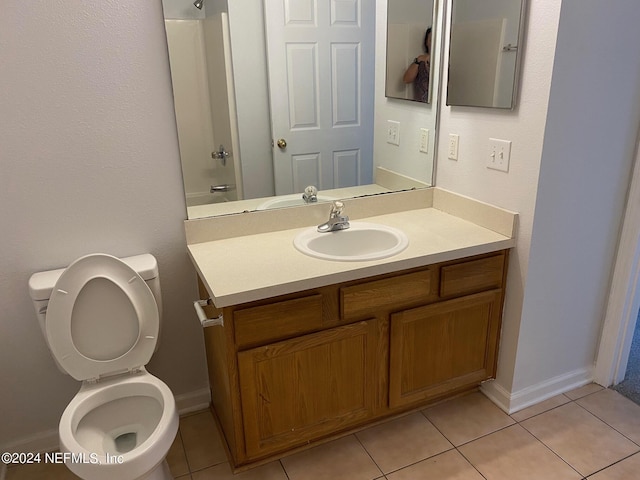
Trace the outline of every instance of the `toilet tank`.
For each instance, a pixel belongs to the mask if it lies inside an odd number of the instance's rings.
[[[40,327],[46,341],[47,338],[45,322],[47,308],[52,291],[57,281],[66,268],[64,268],[54,270],[36,273],[31,276],[28,283],[29,287],[29,292],[32,299]],[[148,253],[119,259],[138,273],[148,286],[154,296],[158,309],[160,321],[162,318],[162,303],[157,261],[153,255]],[[159,340],[156,344],[156,349],[158,348]]]

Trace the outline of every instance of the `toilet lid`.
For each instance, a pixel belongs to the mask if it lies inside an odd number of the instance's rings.
[[[60,365],[73,377],[78,380],[94,379],[100,376],[123,372],[147,364],[154,352],[159,329],[159,314],[154,296],[145,281],[130,267],[116,257],[103,254],[93,254],[78,259],[65,270],[57,281],[50,298],[46,315],[46,332],[50,348]]]

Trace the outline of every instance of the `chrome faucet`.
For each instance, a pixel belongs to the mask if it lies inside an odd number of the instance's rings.
[[[328,221],[318,226],[317,231],[321,233],[338,231],[347,229],[350,227],[349,220],[349,216],[343,215],[344,205],[341,201],[334,201],[331,208],[329,219]]]
[[[314,203],[317,202],[317,189],[315,186],[311,185],[306,187],[302,196],[303,199],[306,204],[310,203]]]

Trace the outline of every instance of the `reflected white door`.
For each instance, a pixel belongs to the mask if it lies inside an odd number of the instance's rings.
[[[265,0],[265,8],[272,129],[274,140],[274,170],[276,195],[302,192],[307,185],[314,185],[321,189],[339,188],[372,182],[374,78],[375,0]],[[283,149],[277,145],[280,138],[287,143]]]

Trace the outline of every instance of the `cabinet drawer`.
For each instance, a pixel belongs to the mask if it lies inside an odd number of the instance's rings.
[[[347,320],[375,315],[381,310],[390,309],[396,310],[428,301],[435,296],[434,292],[437,284],[435,277],[435,270],[428,269],[422,271],[391,277],[379,280],[341,288],[340,293],[342,318]]]
[[[238,347],[254,346],[275,340],[282,339],[317,330],[322,327],[322,294],[317,294],[309,296],[265,305],[237,310],[234,313],[235,339]]]
[[[440,278],[440,297],[448,297],[473,293],[494,288],[499,288],[502,284],[504,261],[505,258],[503,254],[493,256],[441,267]]]

